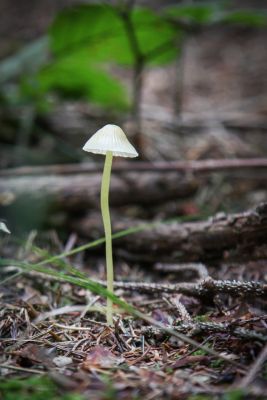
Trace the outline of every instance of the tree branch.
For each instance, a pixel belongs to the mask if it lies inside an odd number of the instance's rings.
[[[259,297],[263,299],[267,299],[267,284],[260,282],[252,281],[240,282],[242,281],[218,280],[213,280],[211,277],[198,283],[189,283],[167,284],[154,283],[134,282],[122,282],[114,281],[114,289],[122,289],[126,291],[137,291],[143,293],[155,294],[162,293],[172,294],[173,293],[180,293],[187,296],[202,298],[209,298],[218,294],[225,294],[234,297]],[[97,281],[104,286],[106,285],[106,281]]]
[[[190,172],[197,173],[202,173],[221,172],[237,170],[258,169],[267,169],[267,158],[249,158],[247,159],[216,159],[192,161],[163,161],[151,163],[152,162],[127,162],[115,163],[113,167],[113,172],[116,173],[133,171],[144,172],[175,172],[186,173]],[[103,168],[102,164],[83,163],[81,164],[64,164],[44,166],[29,166],[0,170],[0,176],[7,177],[11,176],[40,175],[54,174],[61,175],[94,173],[101,172]]]
[[[242,339],[255,341],[256,340],[263,342],[267,342],[267,335],[264,335],[259,332],[250,329],[246,329],[236,326],[231,323],[200,322],[188,321],[190,322],[182,322],[177,324],[177,326],[172,326],[172,328],[178,332],[192,336],[205,333],[213,334],[216,333],[222,333],[238,337]],[[142,327],[141,333],[145,335],[147,339],[152,338],[163,338],[164,334],[159,329],[152,327]]]

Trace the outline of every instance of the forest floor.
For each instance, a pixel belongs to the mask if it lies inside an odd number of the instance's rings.
[[[7,262],[2,269],[1,296],[1,347],[0,366],[1,370],[0,395],[3,400],[20,399],[66,399],[70,400],[87,399],[186,399],[197,400],[222,398],[229,400],[259,398],[264,399],[267,388],[267,320],[266,313],[267,287],[266,283],[267,269],[266,260],[235,262],[158,264],[152,268],[144,263],[129,263],[119,258],[115,259],[116,276],[119,282],[115,284],[116,294],[143,314],[133,316],[119,306],[114,306],[114,327],[107,326],[105,316],[105,299],[97,293],[92,293],[82,285],[69,283],[65,276],[75,276],[75,271],[66,272],[66,266],[72,265],[91,279],[97,280],[105,278],[105,265],[103,257],[89,251],[79,252],[75,255],[49,261],[49,252],[56,254],[60,250],[70,251],[73,238],[69,238],[67,248],[52,232],[44,237],[32,231],[23,244],[19,244],[10,239],[3,240],[0,251],[4,257],[18,260],[18,265]],[[33,266],[53,266],[59,275],[45,274]],[[168,291],[163,287],[178,283],[185,287],[189,282],[189,289]],[[31,271],[18,268],[20,260],[34,267]],[[41,241],[43,245],[42,250],[36,244]],[[137,283],[126,286],[129,281]],[[216,290],[210,289],[213,283]],[[65,273],[61,276],[62,268]]]

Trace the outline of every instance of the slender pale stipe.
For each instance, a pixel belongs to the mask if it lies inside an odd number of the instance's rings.
[[[114,278],[112,248],[112,233],[109,206],[109,192],[111,172],[112,162],[113,156],[128,157],[136,157],[139,155],[134,148],[129,142],[125,134],[121,128],[115,125],[109,124],[97,131],[85,144],[83,148],[85,151],[105,155],[105,160],[104,169],[102,177],[101,190],[101,209],[105,233],[106,255],[107,283],[107,287],[110,292],[113,293],[113,284]],[[113,304],[111,300],[107,298],[107,322],[111,327],[113,324]]]
[[[112,243],[112,235],[111,222],[109,208],[109,192],[111,171],[113,155],[111,151],[107,151],[105,161],[102,179],[101,190],[101,210],[104,228],[105,236],[106,257],[107,279],[107,289],[113,293],[113,285],[114,277],[113,266]],[[113,305],[112,300],[108,298],[107,301],[107,323],[112,326],[113,325],[112,312]]]

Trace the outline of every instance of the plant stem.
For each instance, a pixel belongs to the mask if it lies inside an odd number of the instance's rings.
[[[113,283],[114,277],[113,268],[112,245],[112,236],[110,215],[109,208],[109,191],[111,171],[112,161],[113,155],[111,151],[108,151],[106,154],[101,187],[101,210],[104,228],[105,235],[106,249],[106,258],[107,280],[107,289],[113,294]],[[113,304],[112,300],[108,298],[107,301],[107,323],[111,326],[113,326],[112,311]]]
[[[124,24],[126,34],[133,57],[134,62],[133,69],[133,97],[132,114],[133,120],[135,124],[135,129],[134,144],[139,150],[139,155],[142,159],[143,148],[141,116],[141,106],[143,87],[143,75],[146,62],[145,56],[143,54],[136,34],[136,30],[134,24],[132,16],[132,11],[134,4],[131,0],[128,4],[126,9],[121,11],[120,15]]]

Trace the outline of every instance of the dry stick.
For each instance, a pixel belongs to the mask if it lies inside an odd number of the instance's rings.
[[[263,342],[267,342],[267,336],[255,331],[238,327],[230,323],[199,322],[189,321],[185,322],[181,322],[178,326],[171,326],[175,331],[186,334],[192,336],[196,335],[200,333],[223,333],[238,337],[247,340],[257,340]],[[165,333],[151,326],[152,327],[143,327],[141,330],[142,333],[148,337],[163,336]]]
[[[136,291],[144,293],[180,293],[188,296],[201,297],[207,297],[221,293],[230,295],[235,297],[244,296],[242,297],[250,296],[254,296],[263,298],[267,298],[267,284],[254,281],[247,281],[243,282],[234,280],[214,280],[210,278],[197,283],[162,284],[158,283],[122,282],[114,281],[114,289],[121,289],[131,291]],[[105,286],[105,281],[96,281],[99,283]]]
[[[185,306],[176,298],[172,298],[166,299],[165,297],[165,301],[169,304],[172,305],[175,309],[175,310],[179,317],[179,319],[185,322],[188,321],[192,321],[192,319]]]
[[[47,372],[43,371],[30,368],[26,368],[18,367],[11,365],[0,364],[0,368],[11,369],[17,371],[32,373],[39,374],[44,374]]]
[[[64,325],[56,323],[54,323],[53,326],[58,327],[62,329],[64,329],[74,331],[90,331],[93,329],[90,327],[84,327],[69,325]],[[97,324],[100,324],[106,327],[108,326],[107,323],[100,323],[96,321],[93,321]]]
[[[172,264],[160,263],[156,263],[153,268],[157,271],[167,273],[174,272],[178,273],[181,272],[183,273],[188,271],[193,272],[199,276],[199,279],[206,279],[209,275],[208,271],[206,267],[203,263],[186,263]]]
[[[187,283],[187,282],[175,284],[146,283],[134,282],[128,282],[114,281],[114,289],[122,289],[126,291],[137,291],[143,293],[153,294],[164,293],[170,294],[175,293],[180,293],[189,296],[201,298],[219,294],[227,294],[236,297],[246,297],[250,296],[254,297],[267,298],[267,284],[255,281],[247,281],[243,282],[234,280],[214,280],[210,278],[197,283]],[[64,282],[64,278],[49,276],[41,272],[33,271],[23,271],[23,274],[34,278],[35,277],[48,280]],[[96,280],[96,282],[106,287],[106,282],[101,280]],[[257,321],[260,318],[256,318]]]
[[[229,170],[252,169],[267,168],[267,158],[251,158],[247,159],[227,159],[188,161],[162,161],[153,163],[149,162],[139,162],[131,163],[123,162],[113,166],[113,172],[140,171],[145,172],[171,172],[175,171],[183,173],[190,172],[201,173],[205,173],[225,171]],[[89,173],[96,173],[102,171],[102,165],[97,165],[90,163],[84,163],[80,164],[71,164],[43,166],[28,166],[0,170],[0,176],[14,176],[37,175],[46,175],[50,174],[63,175]]]
[[[214,280],[210,278],[197,283],[186,283],[188,282],[174,284],[147,283],[114,281],[114,289],[122,289],[126,291],[138,291],[138,292],[151,294],[164,293],[170,294],[175,293],[180,293],[189,296],[202,298],[216,295],[220,293],[230,295],[234,297],[259,297],[264,299],[267,298],[267,284],[255,281],[247,281],[243,282],[234,280]],[[23,271],[23,274],[34,278],[35,277],[48,280],[64,282],[64,278],[49,276],[41,272],[33,271]],[[106,287],[106,282],[101,280],[96,280],[96,282]],[[16,274],[11,277],[15,277]]]
[[[266,361],[267,357],[267,344],[266,344],[259,356],[252,365],[247,375],[243,378],[238,386],[238,388],[243,388],[241,389],[247,388],[247,386],[251,384],[255,378],[257,374],[261,368],[264,362]]]
[[[238,319],[237,321],[239,325],[239,326],[243,326],[244,325],[253,323],[261,321],[266,321],[267,319],[267,315],[259,315],[261,316],[252,317],[248,319],[244,320],[242,319]]]

